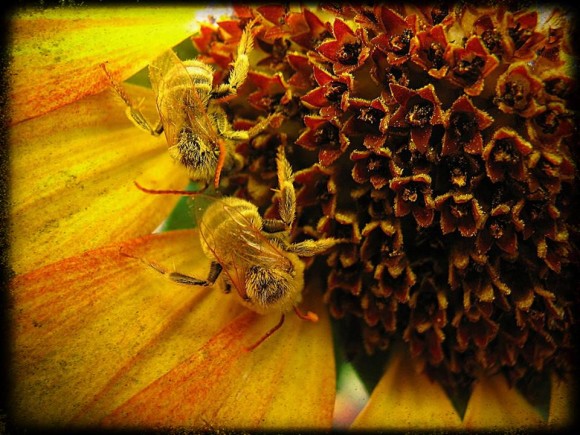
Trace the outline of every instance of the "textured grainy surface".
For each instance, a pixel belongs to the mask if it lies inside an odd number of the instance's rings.
[[[253,32],[256,40],[247,83],[228,107],[235,126],[277,111],[286,117],[279,129],[263,133],[239,149],[247,161],[243,170],[231,179],[236,194],[263,206],[270,204],[270,187],[275,186],[274,152],[283,143],[296,173],[298,205],[296,236],[340,237],[350,239],[327,257],[329,272],[325,297],[333,317],[344,320],[368,353],[387,348],[394,338],[405,341],[414,357],[424,359],[426,372],[449,387],[470,386],[480,372],[504,372],[510,382],[527,381],[548,370],[563,371],[569,364],[573,305],[577,299],[573,285],[576,229],[570,206],[576,193],[576,130],[569,18],[558,12],[519,9],[514,2],[506,6],[475,7],[469,6],[328,6],[321,9],[289,9],[277,6],[237,7],[238,18],[203,27],[201,35],[193,39],[201,53],[221,67],[215,79],[222,80],[244,26],[258,16]],[[275,216],[275,206],[265,212]]]

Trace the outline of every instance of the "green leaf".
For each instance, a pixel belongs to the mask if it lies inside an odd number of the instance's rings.
[[[197,225],[195,214],[191,211],[191,204],[192,198],[188,196],[182,196],[179,200],[174,208],[166,219],[157,230],[157,232],[165,232],[174,230],[195,228]],[[197,182],[190,181],[186,188],[187,191],[195,192],[201,188]]]
[[[367,355],[360,346],[360,338],[353,337],[353,334],[358,334],[358,328],[349,326],[350,322],[346,319],[332,319],[333,334],[335,345],[335,358],[337,367],[347,364],[351,365],[356,372],[369,394],[373,391],[376,386],[383,375],[385,366],[391,354],[389,351],[377,351],[372,355]],[[353,349],[349,344],[356,343],[358,343],[357,348]]]
[[[550,374],[546,371],[545,373],[535,374],[525,377],[516,383],[516,388],[522,395],[539,413],[544,420],[547,422],[550,408],[551,386]]]

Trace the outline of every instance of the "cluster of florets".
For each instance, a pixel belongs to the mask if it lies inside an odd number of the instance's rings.
[[[275,181],[275,149],[283,143],[296,172],[298,215],[294,236],[349,238],[325,259],[329,272],[324,297],[334,318],[345,320],[369,353],[386,348],[393,339],[404,339],[414,356],[424,360],[427,373],[451,385],[472,380],[480,371],[504,371],[513,382],[547,368],[565,369],[571,344],[572,308],[578,297],[572,276],[575,227],[571,209],[576,186],[577,131],[573,99],[569,22],[562,13],[502,7],[442,6],[340,6],[292,10],[282,6],[236,7],[237,17],[204,28],[194,42],[206,60],[221,67],[215,80],[223,80],[244,26],[257,17],[252,71],[240,97],[228,105],[235,127],[248,128],[256,117],[275,112],[285,115],[283,124],[238,147],[247,162],[243,170],[229,179],[237,194],[260,204],[267,204]],[[275,206],[265,212],[275,214]]]

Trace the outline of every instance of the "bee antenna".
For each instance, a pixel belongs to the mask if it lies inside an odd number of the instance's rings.
[[[214,187],[217,189],[219,186],[220,177],[224,164],[226,155],[226,151],[225,144],[223,140],[219,140],[218,143],[219,149],[219,153],[218,160],[216,165],[216,169],[214,179]]]
[[[317,314],[310,311],[307,311],[305,315],[303,312],[301,312],[296,306],[294,307],[293,307],[296,314],[300,319],[309,321],[314,322],[312,323],[318,322],[319,318]]]
[[[249,352],[254,350],[275,332],[283,325],[285,319],[285,315],[283,314],[282,313],[279,323],[271,329],[261,338],[255,343],[252,345],[246,348],[245,350]]]
[[[146,193],[151,194],[170,194],[174,195],[193,196],[203,192],[208,186],[207,185],[198,191],[193,192],[184,190],[159,190],[146,188],[142,186],[136,181],[134,181],[135,186],[140,190]]]

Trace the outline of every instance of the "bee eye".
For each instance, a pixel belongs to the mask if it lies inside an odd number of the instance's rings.
[[[249,297],[260,305],[267,306],[277,302],[289,291],[289,287],[287,279],[283,276],[261,266],[255,265],[250,267],[246,273],[246,290]]]

